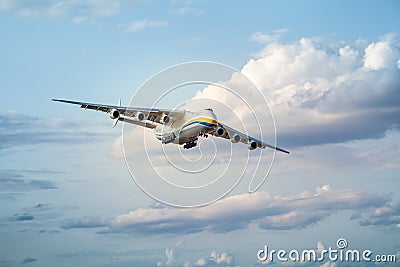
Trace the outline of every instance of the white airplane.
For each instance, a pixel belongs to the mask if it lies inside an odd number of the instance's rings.
[[[114,120],[112,127],[115,127],[119,121],[134,124],[153,129],[156,137],[164,144],[173,143],[181,145],[183,144],[185,149],[189,149],[196,146],[198,138],[202,136],[208,137],[208,134],[228,139],[233,143],[241,142],[247,144],[249,149],[254,151],[257,147],[265,149],[266,147],[289,154],[290,152],[264,142],[234,129],[218,121],[214,111],[210,108],[195,112],[184,110],[154,109],[144,108],[121,107],[121,100],[118,106],[97,104],[57,99],[51,99],[54,101],[80,105],[81,108],[100,111],[108,113],[110,118]]]

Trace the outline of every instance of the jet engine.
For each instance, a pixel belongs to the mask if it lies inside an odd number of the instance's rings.
[[[136,114],[136,118],[140,121],[144,120],[145,116],[145,114],[141,112],[139,112]]]
[[[120,116],[120,112],[116,109],[112,109],[109,115],[111,119],[118,119]]]
[[[170,120],[169,116],[167,114],[163,114],[160,119],[160,123],[167,124]]]
[[[217,136],[225,136],[226,132],[224,128],[220,127],[218,127],[215,132]]]
[[[115,109],[112,109],[110,112],[109,117],[110,115],[110,118],[114,120],[112,127],[113,129],[116,126],[120,118],[120,114],[119,110]]]
[[[257,142],[253,141],[250,141],[248,145],[248,149],[251,150],[253,150],[257,148],[258,146]]]
[[[234,143],[238,143],[241,139],[241,137],[237,134],[236,134],[231,138],[231,142]]]

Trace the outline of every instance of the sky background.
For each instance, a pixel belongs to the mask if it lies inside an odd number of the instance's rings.
[[[318,249],[336,246],[336,239],[344,237],[353,249],[370,249],[376,254],[396,254],[400,261],[400,197],[399,193],[400,143],[400,47],[398,27],[400,23],[400,5],[398,1],[126,1],[0,1],[0,160],[0,266],[172,266],[260,266],[255,253],[266,245],[273,249]],[[53,97],[114,105],[121,98],[125,106],[139,87],[152,75],[172,65],[196,60],[219,62],[238,69],[258,86],[268,100],[276,120],[278,145],[291,151],[290,155],[278,154],[270,176],[257,193],[248,195],[246,177],[230,195],[210,206],[200,209],[177,209],[161,205],[143,193],[131,179],[121,154],[121,124],[112,130],[112,122],[107,115],[53,102]],[[236,111],[235,101],[217,90],[197,88],[187,93],[189,98],[204,98],[227,103]],[[159,144],[148,130],[151,152],[157,154]],[[221,120],[229,122],[231,114],[222,110],[217,114]],[[301,266],[336,266],[333,262],[306,264]],[[166,101],[164,108],[174,108],[176,103]],[[251,100],[252,92],[244,90],[242,94]],[[249,121],[248,114],[239,114],[240,119]],[[218,168],[223,160],[215,162]]]

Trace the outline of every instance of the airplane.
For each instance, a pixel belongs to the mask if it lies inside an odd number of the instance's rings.
[[[253,150],[257,148],[269,148],[289,154],[290,152],[243,133],[217,120],[217,117],[212,108],[207,108],[196,112],[192,112],[187,110],[178,110],[147,108],[122,107],[120,99],[118,106],[88,103],[82,102],[59,99],[51,99],[54,101],[78,105],[82,108],[105,112],[108,113],[110,118],[114,121],[112,126],[113,128],[117,125],[118,121],[129,123],[153,129],[156,138],[164,144],[172,143],[176,144],[183,145],[184,149],[189,149],[196,146],[199,137],[206,137],[210,134],[214,136],[229,139],[232,143],[236,143],[240,142],[248,145],[248,149]]]

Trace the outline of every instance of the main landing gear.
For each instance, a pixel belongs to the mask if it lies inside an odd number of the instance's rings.
[[[196,143],[197,139],[196,141],[192,141],[187,143],[183,146],[184,148],[185,149],[189,149],[194,147],[197,146],[197,141]]]
[[[199,136],[202,137],[202,136],[206,138],[208,138],[208,134],[206,134],[200,133]]]
[[[185,143],[184,147],[183,145],[184,149],[189,149],[194,147],[197,146],[197,137],[195,140]],[[203,132],[199,133],[199,136],[202,137],[208,138],[208,134],[202,133]]]

